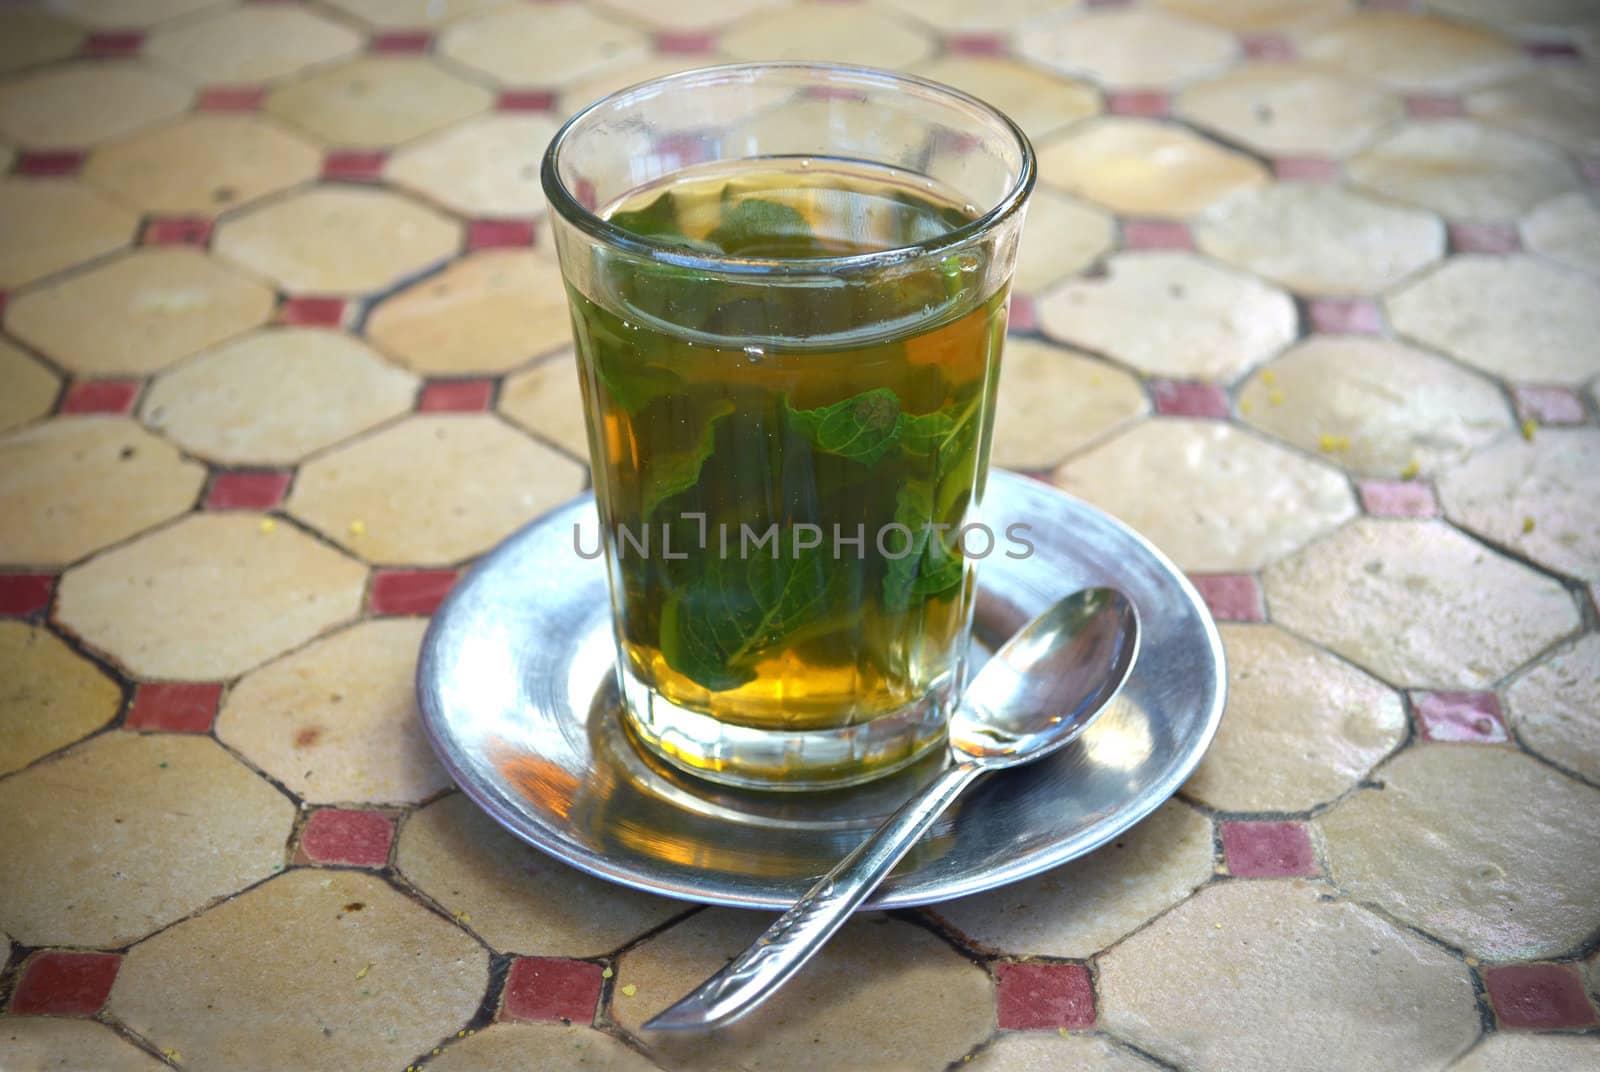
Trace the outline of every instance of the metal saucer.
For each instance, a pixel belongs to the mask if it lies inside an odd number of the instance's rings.
[[[597,518],[587,494],[531,524],[490,553],[460,582],[431,622],[418,667],[417,690],[426,733],[451,776],[480,807],[518,837],[582,870],[626,885],[679,898],[745,907],[785,908],[947,760],[943,755],[863,787],[818,794],[759,794],[696,781],[644,755],[630,740],[620,718],[612,671],[614,652],[604,568],[574,553],[574,524],[586,549],[597,546]],[[1004,543],[980,564],[976,639],[991,647],[1062,595],[1086,585],[1110,584],[1130,594],[1140,614],[1144,638],[1138,663],[1118,699],[1079,740],[1052,758],[985,780],[972,788],[880,889],[870,908],[922,905],[1001,886],[1070,860],[1114,839],[1169,797],[1197,765],[1222,716],[1224,681],[1221,645],[1209,613],[1188,581],[1161,553],[1118,521],[1036,481],[995,469],[990,475],[982,515],[997,535],[1023,521],[1037,550],[1025,560],[1005,557]]]

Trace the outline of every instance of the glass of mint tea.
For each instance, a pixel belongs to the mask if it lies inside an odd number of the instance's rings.
[[[1012,121],[973,97],[921,79],[863,68],[781,62],[689,70],[617,92],[576,115],[554,137],[541,172],[570,303],[617,647],[619,689],[626,723],[649,752],[712,781],[772,790],[848,786],[901,768],[938,744],[964,682],[978,560],[1005,547],[1005,535],[979,522],[1011,275],[1035,168],[1030,143]]]

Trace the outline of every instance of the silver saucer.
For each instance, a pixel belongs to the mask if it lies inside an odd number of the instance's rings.
[[[640,753],[621,724],[612,670],[614,654],[604,568],[573,553],[574,524],[581,526],[583,548],[597,547],[597,518],[587,494],[531,524],[490,553],[460,582],[431,622],[419,664],[417,688],[426,733],[451,776],[480,807],[519,838],[587,872],[641,889],[697,901],[749,907],[785,908],[946,761],[943,755],[864,787],[818,794],[767,794],[725,788],[694,780]],[[1220,720],[1224,693],[1222,650],[1210,614],[1183,575],[1156,549],[1116,520],[1038,482],[996,469],[990,476],[982,514],[997,535],[1016,522],[1028,523],[1035,553],[1012,560],[998,550],[981,563],[976,639],[991,647],[1062,595],[1086,585],[1112,584],[1132,596],[1144,633],[1139,661],[1116,703],[1074,744],[1045,761],[982,781],[937,825],[869,904],[878,908],[920,905],[990,889],[1063,863],[1109,842],[1168,798],[1197,765]]]

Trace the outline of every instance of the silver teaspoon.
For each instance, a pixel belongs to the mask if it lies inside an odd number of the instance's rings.
[[[1081,590],[1059,601],[1004,644],[972,681],[948,726],[952,763],[828,873],[750,947],[688,995],[644,1024],[648,1030],[703,1030],[729,1023],[751,1011],[797,972],[867,898],[958,795],[982,774],[1038,760],[1078,737],[1121,689],[1134,663],[1139,645],[1139,620],[1133,605],[1121,591],[1103,587]]]

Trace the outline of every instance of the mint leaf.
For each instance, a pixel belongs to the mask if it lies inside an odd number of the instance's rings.
[[[816,256],[821,253],[806,218],[791,206],[748,196],[730,209],[726,209],[718,226],[706,236],[707,241],[714,244],[725,253],[732,256],[753,255],[777,257]],[[725,207],[729,198],[725,187],[723,201]]]
[[[782,400],[783,411],[790,427],[809,440],[819,451],[851,459],[869,466],[880,460],[895,444],[901,434],[902,416],[899,398],[890,388],[875,388],[830,405],[813,409],[799,410],[791,407],[786,396]]]
[[[959,554],[945,546],[944,540],[952,538],[948,533],[942,540],[931,525],[935,522],[933,492],[929,481],[913,480],[902,485],[897,495],[895,521],[911,531],[910,552],[902,557],[889,559],[883,582],[884,607],[892,614],[907,611],[915,600],[943,593],[960,582],[965,564]]]
[[[702,467],[714,450],[716,429],[721,420],[734,410],[734,405],[726,400],[720,400],[706,409],[706,420],[695,443],[691,448],[680,451],[660,451],[649,454],[644,478],[645,484],[643,507],[645,515],[652,514],[662,502],[698,484]]]
[[[708,251],[712,248],[705,242],[689,238],[684,232],[678,216],[678,205],[674,194],[669,191],[663,193],[648,205],[638,210],[615,212],[608,218],[610,222],[633,235],[650,238],[696,250]]]
[[[648,348],[641,348],[633,339],[625,337],[612,325],[618,323],[617,318],[582,299],[587,311],[573,317],[580,353],[592,365],[611,403],[630,414],[636,413],[657,397],[680,393],[686,385],[679,375],[660,364],[651,362]]]

